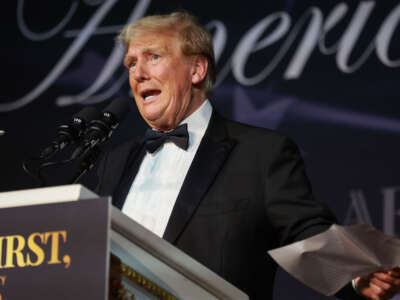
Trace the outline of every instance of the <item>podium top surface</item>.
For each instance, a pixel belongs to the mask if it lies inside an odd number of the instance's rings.
[[[0,208],[15,207],[21,206],[54,203],[72,201],[89,199],[98,198],[99,196],[94,193],[83,186],[78,184],[72,185],[67,185],[51,187],[31,189],[16,191],[4,192],[0,193]]]

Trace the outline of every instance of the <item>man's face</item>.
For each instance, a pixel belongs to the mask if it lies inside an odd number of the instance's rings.
[[[185,56],[181,50],[181,42],[175,33],[158,34],[150,33],[143,33],[135,36],[131,42],[124,63],[129,69],[129,82],[138,108],[141,115],[148,124],[153,128],[165,131],[175,128],[180,122],[200,106],[201,102],[193,99],[193,83],[196,83],[194,76],[196,69],[194,58]]]

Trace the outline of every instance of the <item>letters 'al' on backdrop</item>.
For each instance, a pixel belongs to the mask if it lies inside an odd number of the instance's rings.
[[[101,109],[115,97],[126,97],[132,104],[132,112],[107,146],[115,145],[125,139],[141,134],[145,127],[134,107],[127,80],[127,71],[121,65],[123,49],[112,40],[124,24],[148,14],[163,13],[178,9],[185,9],[198,16],[200,21],[212,32],[217,61],[218,80],[212,102],[221,113],[229,118],[263,127],[276,129],[293,138],[301,147],[316,197],[327,203],[343,223],[368,222],[390,234],[397,234],[400,230],[398,213],[400,196],[400,108],[400,1],[306,1],[302,0],[272,1],[154,1],[148,0],[126,1],[109,0],[31,1],[16,0],[1,3],[2,57],[0,100],[0,129],[7,133],[0,137],[1,156],[0,191],[33,187],[35,183],[22,173],[20,161],[47,145],[54,136],[56,126],[69,122],[70,116],[86,105],[94,105]],[[286,284],[293,288],[277,289],[276,299],[292,299],[297,289],[308,299],[324,299],[281,275]],[[59,183],[64,180],[62,170]]]

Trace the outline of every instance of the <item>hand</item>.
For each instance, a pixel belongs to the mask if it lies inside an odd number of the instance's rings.
[[[355,286],[358,293],[368,299],[377,300],[387,300],[392,298],[396,294],[400,291],[400,267],[396,267],[389,270],[375,272],[363,277],[359,277],[355,279]]]

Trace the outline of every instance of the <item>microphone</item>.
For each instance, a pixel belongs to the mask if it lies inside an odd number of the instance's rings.
[[[81,143],[72,154],[71,159],[76,159],[86,155],[88,151],[99,145],[103,143],[110,138],[113,132],[119,125],[120,121],[124,118],[128,111],[128,100],[124,98],[118,98],[109,104],[104,110],[101,117],[98,119],[91,121]]]
[[[92,107],[84,107],[81,111],[77,113],[73,116],[72,121],[69,125],[62,125],[57,128],[57,135],[55,139],[52,144],[43,150],[40,154],[39,158],[44,159],[48,158],[60,151],[70,144],[73,144],[79,140],[80,140],[83,134],[87,128],[89,121],[100,118],[101,114],[96,108]]]

